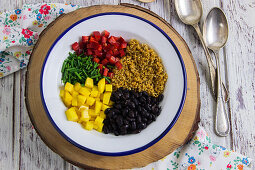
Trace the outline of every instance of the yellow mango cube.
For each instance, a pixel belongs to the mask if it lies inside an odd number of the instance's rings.
[[[86,104],[89,104],[87,105],[92,106],[95,102],[95,98],[91,97],[88,97]]]
[[[106,84],[105,87],[105,91],[112,92],[112,85],[110,84]]]
[[[99,125],[98,126],[96,130],[99,132],[102,132],[104,124],[103,123]]]
[[[76,82],[74,86],[74,90],[78,92],[79,92],[80,88],[82,87],[80,83]]]
[[[90,116],[90,120],[89,118],[90,121],[95,121],[96,117],[97,116]]]
[[[80,106],[78,110],[81,112],[84,110],[89,110],[89,108],[90,107],[84,105]]]
[[[93,81],[94,80],[88,77],[85,82],[85,87],[91,88],[92,89],[94,84]]]
[[[98,116],[97,116],[95,120],[95,124],[98,125],[102,124],[104,119],[102,117]]]
[[[108,105],[110,100],[111,94],[111,92],[105,92],[103,98],[103,104],[104,104]]]
[[[106,118],[106,116],[104,112],[105,111],[100,111],[100,112],[99,116],[104,119]]]
[[[88,112],[89,115],[92,116],[98,116],[99,114],[100,113],[96,113],[94,109],[89,109]]]
[[[73,98],[69,92],[67,91],[64,92],[64,96],[63,100],[64,104],[68,107],[70,107],[72,103],[72,98]]]
[[[72,92],[74,88],[74,87],[71,83],[67,82],[65,85],[65,90],[69,92]]]
[[[74,98],[73,96],[72,102],[72,106],[77,106],[78,104],[77,96],[75,96]]]
[[[66,90],[60,90],[60,97],[63,99],[65,91]]]
[[[101,79],[98,83],[98,89],[99,93],[103,93],[105,89],[105,78]]]
[[[100,101],[96,101],[95,106],[95,111],[96,115],[98,113],[100,113],[102,107],[102,103]]]
[[[95,98],[96,101],[100,101],[100,98]]]
[[[114,102],[110,100],[108,105],[111,106],[115,103]]]
[[[90,117],[88,113],[88,110],[84,110],[82,111],[81,112],[80,121],[84,122],[88,122],[90,119]]]
[[[93,91],[92,89],[90,96],[96,98],[99,92],[97,91]]]
[[[103,103],[101,110],[104,111],[108,108],[110,108],[110,106],[108,106],[104,104]]]
[[[93,122],[91,121],[87,121],[89,122],[83,123],[85,129],[88,130],[92,130],[93,128]]]
[[[93,121],[93,129],[97,130],[98,129],[98,125],[94,123],[96,122]]]
[[[96,98],[99,98],[100,100],[101,93],[98,92],[98,94]]]
[[[71,93],[72,97],[74,97],[78,95],[79,93],[77,91],[73,90]]]
[[[100,94],[100,100],[103,101],[103,98],[104,94],[102,94],[104,93]]]
[[[91,91],[89,88],[85,87],[81,87],[79,91],[79,93],[87,97],[90,95]]]
[[[76,122],[77,120],[78,122],[78,116],[74,107],[72,107],[66,111],[65,114],[66,114],[67,120]]]
[[[86,102],[87,98],[86,97],[82,95],[78,95],[77,97],[78,105],[81,106],[82,105]]]

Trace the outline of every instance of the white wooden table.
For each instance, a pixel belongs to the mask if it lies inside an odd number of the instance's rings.
[[[199,72],[201,85],[201,124],[212,138],[214,143],[221,145],[255,159],[255,66],[255,0],[203,0],[204,14],[203,19],[211,8],[215,6],[221,7],[225,12],[229,22],[230,34],[228,43],[224,49],[220,52],[221,59],[222,71],[222,76],[226,77],[227,83],[230,93],[230,99],[231,113],[230,117],[232,130],[230,135],[224,138],[215,136],[213,125],[213,121],[216,104],[213,99],[208,85],[210,82],[206,60],[202,47],[195,32],[192,28],[181,23],[176,14],[174,6],[174,0],[158,0],[148,4],[140,3],[135,0],[74,0],[70,1],[60,0],[55,0],[55,2],[78,4],[84,6],[103,4],[110,4],[129,3],[138,5],[147,8],[156,13],[168,21],[179,33],[185,39],[191,50]],[[59,169],[80,169],[63,160],[63,159],[52,151],[45,145],[32,127],[26,108],[24,100],[24,94],[25,76],[26,68],[4,78],[0,79],[0,170],[7,170],[17,169],[26,170],[30,170],[40,169],[44,170]],[[0,0],[0,11],[11,10],[15,8],[19,8],[26,3],[33,3],[42,2],[39,0]],[[255,169],[254,163],[251,169]],[[53,2],[49,0],[43,2]]]

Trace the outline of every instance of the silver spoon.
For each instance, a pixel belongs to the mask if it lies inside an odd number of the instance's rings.
[[[219,8],[214,7],[216,8],[211,9],[206,18],[203,29],[203,34],[206,44],[210,50],[211,49],[214,53],[216,58],[217,70],[217,107],[216,111],[215,128],[216,133],[220,136],[227,136],[229,133],[230,129],[230,125],[228,115],[226,111],[222,92],[220,68],[219,57],[219,50],[226,44],[228,37],[228,23],[225,15],[223,11]]]
[[[193,26],[197,33],[199,37],[205,52],[206,57],[209,69],[211,81],[212,89],[213,94],[215,94],[215,85],[216,73],[214,64],[209,52],[208,48],[207,48],[203,38],[202,34],[198,25],[199,22],[202,16],[203,11],[202,9],[202,5],[200,0],[175,0],[175,7],[178,15],[182,22],[188,25],[189,25]]]

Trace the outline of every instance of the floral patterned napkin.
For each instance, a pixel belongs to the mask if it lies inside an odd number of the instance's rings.
[[[0,78],[26,67],[34,45],[38,39],[40,34],[44,28],[56,18],[63,13],[67,13],[79,8],[79,6],[74,5],[46,3],[48,4],[43,4],[25,5],[20,9],[8,12],[0,13]],[[196,170],[194,169],[205,170],[209,169],[216,170],[225,169],[227,170],[236,169],[240,170],[245,169],[250,169],[249,166],[251,159],[232,151],[230,151],[223,147],[211,143],[211,139],[202,127],[200,127],[193,138],[190,142],[174,151],[173,153],[158,161],[140,169],[153,169],[164,170],[181,169]]]

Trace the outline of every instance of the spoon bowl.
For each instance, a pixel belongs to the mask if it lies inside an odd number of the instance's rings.
[[[218,50],[223,47],[224,47],[227,41],[228,37],[228,25],[226,17],[222,10],[219,8],[213,8],[209,13],[204,24],[203,31],[204,39],[209,49],[210,48],[212,50]]]
[[[175,5],[177,13],[179,17],[182,21],[183,22],[188,25],[192,25],[197,24],[200,20],[202,16],[202,5],[200,0],[175,0]]]

